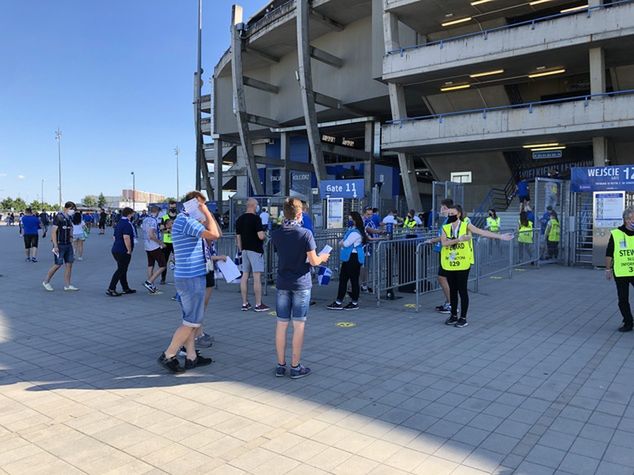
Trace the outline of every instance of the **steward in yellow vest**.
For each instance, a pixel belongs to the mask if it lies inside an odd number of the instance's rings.
[[[494,209],[490,209],[488,213],[489,213],[487,218],[486,219],[486,228],[492,232],[499,232],[500,228],[500,221],[501,221],[499,217],[498,218],[496,212]]]
[[[632,310],[629,301],[629,291],[630,285],[634,285],[634,206],[629,206],[623,213],[623,225],[616,229],[612,230],[606,251],[606,278],[609,280],[614,276],[617,289],[618,305],[620,311],[623,319],[623,325],[617,329],[621,332],[627,332],[632,331],[634,322],[632,314]]]
[[[455,231],[451,224],[447,224],[442,227],[445,235],[451,239],[455,239],[459,242],[450,246],[443,246],[441,250],[441,264],[443,269],[447,271],[453,271],[468,270],[474,262],[474,255],[472,242],[470,237],[461,239],[462,236],[470,236],[468,229],[468,224],[462,220]]]
[[[522,224],[521,219],[519,223],[518,234],[518,242],[525,244],[533,244],[533,223],[526,219],[527,224],[525,225]]]

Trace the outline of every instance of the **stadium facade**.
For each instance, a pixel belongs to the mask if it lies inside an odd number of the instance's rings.
[[[247,21],[238,5],[232,7],[231,43],[214,68],[211,92],[202,97],[201,133],[205,138],[205,159],[216,201],[227,191],[236,191],[238,195],[287,195],[290,189],[301,194],[312,194],[322,179],[365,178],[366,197],[378,186],[382,198],[404,195],[408,207],[418,210],[428,207],[432,180],[462,179],[470,183],[465,198],[466,209],[473,209],[492,188],[511,189],[516,175],[531,177],[548,169],[564,174],[571,165],[630,164],[634,132],[634,1],[583,0],[274,0]]]

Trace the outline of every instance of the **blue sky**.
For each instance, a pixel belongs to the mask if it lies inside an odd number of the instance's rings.
[[[41,179],[44,179],[44,197],[47,202],[57,202],[57,147],[53,133],[58,126],[62,129],[62,154],[63,200],[80,200],[88,194],[118,195],[123,188],[132,188],[130,171],[135,171],[137,189],[174,196],[176,192],[176,162],[173,151],[176,145],[180,147],[180,189],[182,193],[194,187],[193,75],[196,65],[196,36],[197,0],[4,0],[0,7],[0,158],[0,198],[20,196],[27,201],[40,198]],[[203,0],[203,79],[208,80],[217,61],[229,45],[229,29],[232,0]],[[266,0],[241,0],[246,19],[266,4]]]

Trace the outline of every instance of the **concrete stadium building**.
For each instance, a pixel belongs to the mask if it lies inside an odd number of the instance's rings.
[[[571,165],[631,164],[634,135],[634,7],[633,1],[565,0],[273,0],[249,20],[243,19],[241,7],[233,6],[231,44],[215,66],[212,91],[203,98],[201,133],[206,135],[205,156],[216,200],[222,199],[222,189],[237,191],[237,195],[285,195],[292,189],[308,195],[323,179],[365,177],[366,198],[378,182],[383,199],[403,195],[409,208],[420,210],[430,206],[431,181],[451,180],[452,173],[470,180],[465,197],[466,209],[474,209],[491,188],[509,189],[518,173],[529,178],[554,168],[563,174]]]

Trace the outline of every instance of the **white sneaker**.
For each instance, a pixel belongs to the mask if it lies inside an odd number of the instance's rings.
[[[45,289],[46,290],[50,292],[54,291],[54,289],[50,283],[46,282],[42,282],[42,284]]]
[[[74,285],[64,286],[64,291],[78,291],[79,289],[73,286]]]
[[[78,262],[79,261],[83,261],[83,257],[77,257]]]

